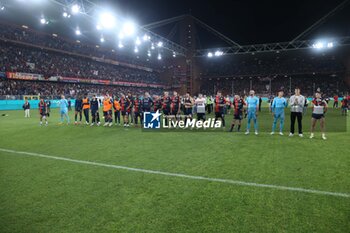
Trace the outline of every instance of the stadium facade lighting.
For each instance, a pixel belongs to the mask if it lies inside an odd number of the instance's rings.
[[[47,22],[45,18],[41,18],[40,21],[41,24],[46,24],[46,22]]]
[[[218,56],[222,56],[223,54],[223,52],[221,51],[217,51],[213,54],[218,57]]]
[[[151,49],[154,50],[155,48],[154,43],[151,44]]]
[[[151,57],[151,51],[149,49],[147,52],[147,56],[150,57]]]
[[[0,9],[1,11],[5,10],[5,6],[1,6]]]
[[[213,58],[213,53],[212,52],[208,52],[207,57],[211,58],[212,56]]]
[[[75,30],[75,34],[79,36],[80,34],[81,36],[81,32],[79,28],[78,28]]]
[[[71,11],[73,14],[76,14],[80,12],[80,6],[78,4],[74,4],[73,6],[72,4]]]
[[[173,56],[175,59],[176,55],[176,52],[174,50],[173,52]]]
[[[72,16],[66,12],[63,12],[62,16],[65,18],[70,18]]]
[[[124,33],[120,32],[118,35],[119,40],[120,39],[123,39],[124,37]]]
[[[135,41],[136,46],[137,45],[140,45],[141,43],[141,41],[139,37],[137,37]]]
[[[162,58],[161,54],[159,53],[157,57],[158,60],[161,60]]]
[[[328,42],[327,44],[327,48],[333,48],[334,45],[333,42]]]
[[[161,41],[160,40],[157,44],[158,47],[162,47],[163,46],[163,42]]]
[[[322,42],[317,42],[313,44],[312,47],[316,49],[320,49],[324,48],[324,43]]]
[[[137,46],[135,46],[134,51],[136,53],[140,52],[139,51]]]
[[[118,47],[119,48],[123,48],[124,46],[122,42],[120,41],[119,40]]]
[[[134,35],[136,31],[136,27],[134,23],[130,21],[126,21],[128,22],[124,23],[122,30],[122,33],[126,36],[130,36]]]
[[[146,41],[148,41],[152,38],[146,34],[143,36],[143,40]]]
[[[103,36],[101,36],[100,41],[101,43],[105,42],[105,40]]]
[[[108,12],[103,12],[105,13],[100,14],[99,18],[99,22],[100,26],[101,26],[106,29],[111,29],[115,27],[116,25],[116,19],[114,15],[112,13]]]

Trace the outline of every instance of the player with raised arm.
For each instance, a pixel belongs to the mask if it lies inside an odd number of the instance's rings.
[[[316,92],[315,97],[312,102],[312,112],[311,129],[311,133],[310,137],[311,139],[314,138],[314,132],[317,120],[318,121],[320,121],[321,132],[322,134],[322,139],[326,140],[327,139],[325,135],[325,114],[327,111],[328,106],[326,101],[323,99],[322,98],[320,93],[318,92]]]
[[[225,127],[225,119],[224,110],[226,102],[225,98],[223,97],[221,92],[219,91],[217,91],[217,94],[214,100],[215,106],[215,122],[220,118],[222,122],[222,126]]]
[[[65,117],[68,125],[70,123],[70,119],[68,113],[68,101],[66,100],[64,95],[62,95],[61,98],[60,102],[59,100],[60,112],[60,124],[63,124],[64,120]]]
[[[239,95],[235,95],[232,103],[232,107],[234,112],[233,117],[234,115],[231,125],[230,132],[232,132],[236,123],[237,123],[237,130],[239,133],[241,125],[242,118],[243,120],[244,106],[246,106],[246,103],[243,98],[242,99]]]
[[[39,112],[40,118],[40,126],[42,126],[42,121],[45,120],[45,124],[47,127],[48,123],[46,115],[47,117],[47,105],[43,98],[40,98],[40,101],[38,105]]]
[[[283,135],[283,130],[285,117],[285,113],[284,109],[288,106],[287,101],[283,96],[284,94],[283,90],[279,90],[278,92],[278,96],[274,98],[272,103],[271,106],[271,111],[274,119],[273,122],[271,135],[273,135],[274,134],[278,119],[279,121],[280,119],[280,131],[279,133],[282,137]]]
[[[254,90],[250,90],[249,95],[246,100],[247,106],[247,113],[248,117],[247,126],[247,130],[245,134],[248,135],[250,132],[250,123],[252,119],[254,123],[255,135],[258,135],[258,126],[257,119],[259,104],[259,98],[255,96],[255,92]]]

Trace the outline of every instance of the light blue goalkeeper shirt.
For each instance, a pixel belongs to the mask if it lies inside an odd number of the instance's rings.
[[[65,112],[68,111],[68,101],[65,99],[61,99],[59,102],[59,104],[61,112]]]
[[[279,98],[281,97],[275,97],[273,101],[272,106],[271,105],[272,112],[276,113],[280,113],[284,112],[284,108],[287,107],[287,102],[285,98],[283,97]]]
[[[253,96],[248,96],[246,100],[248,111],[255,111],[257,108],[259,104],[259,98],[255,96],[251,97]]]

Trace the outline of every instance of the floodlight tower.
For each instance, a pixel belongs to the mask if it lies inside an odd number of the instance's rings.
[[[186,15],[183,20],[180,21],[180,44],[187,49],[185,60],[186,72],[186,86],[185,84],[186,91],[192,94],[196,94],[199,89],[197,78],[199,74],[199,68],[195,61],[194,57],[196,50],[196,31],[195,22],[194,18],[190,15]]]

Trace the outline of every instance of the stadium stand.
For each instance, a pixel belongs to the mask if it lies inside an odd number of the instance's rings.
[[[0,43],[0,53],[6,55],[0,58],[0,71],[5,72],[23,72],[41,74],[46,77],[55,76],[74,77],[91,78],[95,78],[116,81],[124,81],[140,83],[161,83],[159,76],[159,72],[153,72],[137,69],[133,69],[95,61],[87,58],[84,58],[57,53],[47,51],[9,43]]]

